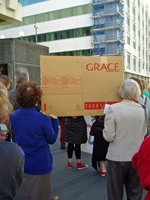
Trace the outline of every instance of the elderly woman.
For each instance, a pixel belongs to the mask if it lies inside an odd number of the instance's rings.
[[[106,114],[104,124],[103,136],[106,141],[110,142],[108,149],[107,156],[106,154],[107,162],[107,184],[108,200],[122,200],[123,198],[124,184],[126,191],[128,200],[141,200],[142,194],[142,187],[141,187],[138,175],[135,169],[133,168],[131,160],[133,155],[138,149],[144,138],[145,133],[146,129],[146,124],[145,113],[143,107],[139,104],[137,100],[141,93],[138,83],[131,79],[127,79],[129,80],[124,81],[121,86],[119,90],[119,95],[124,99],[120,102],[109,106],[108,111]]]
[[[34,200],[50,200],[50,173],[52,170],[52,156],[50,150],[49,144],[54,144],[56,140],[58,133],[58,119],[52,115],[48,116],[40,112],[37,106],[41,99],[42,92],[35,82],[24,82],[20,83],[17,89],[17,102],[22,106],[18,110],[14,111],[11,115],[11,123],[12,129],[14,133],[14,140],[17,144],[21,146],[25,154],[24,177],[24,181],[19,193],[16,198],[19,200],[33,199]]]

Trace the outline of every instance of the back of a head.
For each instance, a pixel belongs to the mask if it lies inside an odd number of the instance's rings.
[[[6,116],[10,114],[11,113],[13,108],[8,99],[7,89],[6,88],[3,83],[0,82],[0,122],[4,120]]]
[[[132,79],[128,79],[124,81],[121,86],[118,92],[121,97],[125,99],[132,100],[136,100],[140,97],[141,93],[141,91],[138,83]]]
[[[142,79],[141,80],[142,85],[144,91],[145,88],[146,90],[146,82]]]
[[[15,79],[17,84],[19,84],[23,82],[29,81],[29,74],[27,69],[25,68],[17,68],[15,74]]]
[[[16,93],[17,102],[23,107],[29,107],[34,106],[40,102],[42,93],[41,89],[38,87],[37,83],[33,81],[28,81],[30,82],[26,82],[20,83],[17,89],[17,95]]]
[[[7,88],[9,86],[12,80],[11,79],[9,76],[3,74],[1,75],[0,76],[0,82],[2,82]]]
[[[135,77],[131,77],[129,78],[137,82],[140,87],[141,92],[141,96],[143,93],[143,89],[142,82],[139,78]]]

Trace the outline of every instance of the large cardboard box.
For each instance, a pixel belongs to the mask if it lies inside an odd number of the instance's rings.
[[[118,90],[120,86],[123,81],[123,56],[86,56],[88,57],[77,56],[73,57],[69,56],[40,56],[41,78],[41,87],[43,91],[42,100],[42,110],[48,114],[53,114],[57,116],[92,116],[97,115],[103,112],[104,107],[106,103],[111,104],[120,101],[120,97],[118,95]]]

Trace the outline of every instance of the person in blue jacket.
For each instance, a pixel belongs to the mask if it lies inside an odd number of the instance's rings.
[[[10,116],[11,126],[14,133],[14,140],[23,150],[25,154],[24,175],[24,181],[22,185],[18,194],[15,199],[20,200],[32,199],[33,200],[50,200],[51,187],[50,180],[50,174],[52,170],[52,157],[50,149],[49,144],[54,144],[57,138],[59,127],[58,118],[52,115],[48,116],[40,112],[38,105],[41,99],[42,91],[38,86],[36,82],[28,81],[30,82],[24,82],[19,84],[16,95],[17,101],[21,106],[19,109],[14,111]]]

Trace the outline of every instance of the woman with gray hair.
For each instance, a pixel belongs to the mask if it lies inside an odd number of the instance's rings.
[[[134,168],[133,168],[131,160],[133,155],[138,149],[143,140],[146,129],[146,122],[144,110],[137,100],[141,93],[138,83],[132,79],[128,79],[123,82],[119,90],[119,95],[123,98],[121,102],[111,105],[110,105],[106,114],[104,123],[103,136],[106,141],[110,142],[108,149],[107,156],[106,154],[107,162],[107,186],[108,200],[122,200],[123,196],[124,186],[126,191],[127,197],[128,200],[141,200],[142,196],[142,187],[141,187],[138,175]]]
[[[20,83],[24,82],[29,81],[29,73],[27,69],[22,67],[23,68],[17,68],[15,72],[15,82],[16,86],[15,89],[11,90],[8,94],[8,96],[9,100],[13,107],[13,110],[16,110],[20,108],[20,106],[16,100],[16,97],[17,89]]]

